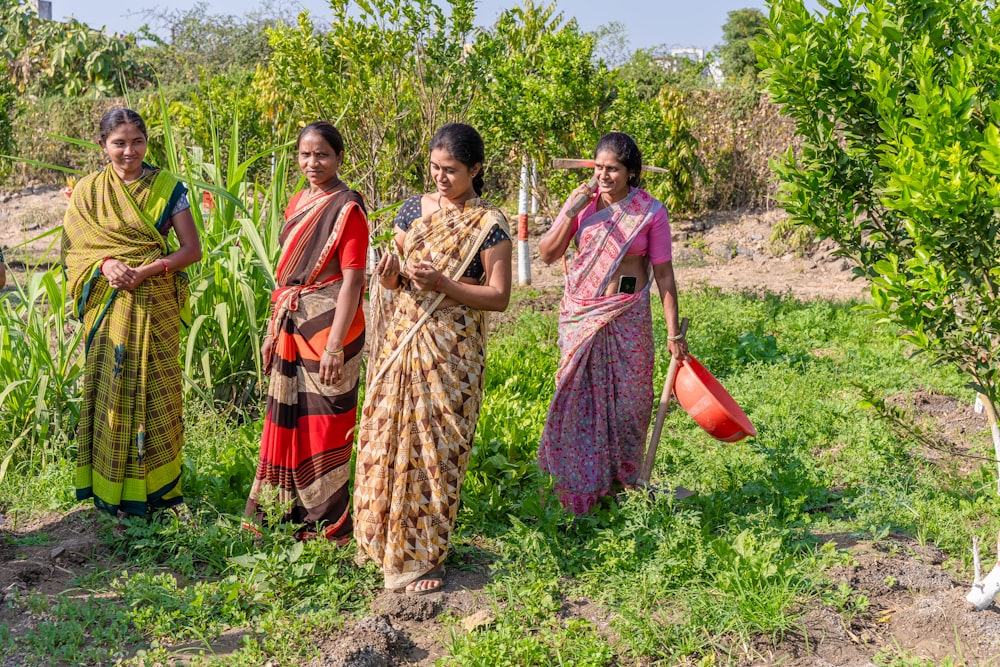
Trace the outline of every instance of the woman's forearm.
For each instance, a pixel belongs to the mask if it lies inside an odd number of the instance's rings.
[[[509,304],[511,288],[512,243],[507,239],[481,252],[481,256],[486,276],[485,285],[471,284],[457,281],[440,274],[437,284],[430,287],[471,308],[489,311],[504,311]]]
[[[326,343],[327,350],[337,350],[342,348],[348,331],[353,321],[362,296],[366,272],[362,269],[344,269],[343,282],[337,300],[334,317]]]
[[[187,246],[183,246],[174,252],[162,258],[167,263],[170,272],[177,272],[185,269],[202,259],[202,254],[200,245],[195,247]]]
[[[553,263],[565,254],[573,235],[573,219],[566,215],[567,208],[571,202],[567,200],[552,226],[540,239],[538,245],[539,256],[542,261],[547,264]]]
[[[660,296],[669,336],[676,336],[679,332],[679,312],[676,282],[671,261],[653,265],[653,272]]]
[[[510,289],[506,290],[489,285],[469,284],[442,276],[438,289],[442,293],[460,303],[474,309],[489,311],[502,311],[506,309],[509,303],[510,295]]]

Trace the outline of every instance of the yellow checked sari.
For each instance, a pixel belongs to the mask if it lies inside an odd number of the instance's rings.
[[[444,294],[433,291],[419,291],[406,280],[400,289],[388,295],[373,278],[371,291],[373,344],[370,354],[365,398],[360,425],[354,491],[355,535],[360,551],[381,565],[387,589],[401,588],[444,563],[464,481],[481,403],[485,368],[486,313],[460,304],[438,310]],[[461,212],[449,208],[414,221],[405,236],[403,257],[428,262],[456,281],[461,277],[496,224],[509,234],[509,226],[499,210],[480,199],[472,199]]]
[[[147,514],[152,508],[175,506],[183,501],[180,487],[182,428],[181,371],[178,358],[179,327],[188,299],[188,281],[184,273],[151,276],[133,291],[113,289],[99,270],[103,259],[111,257],[138,268],[170,253],[165,233],[173,207],[187,189],[172,175],[158,169],[127,185],[111,167],[83,178],[74,189],[64,222],[61,252],[76,315],[83,320],[86,360],[83,401],[77,438],[76,494],[79,501],[92,497],[97,507],[111,513]]]

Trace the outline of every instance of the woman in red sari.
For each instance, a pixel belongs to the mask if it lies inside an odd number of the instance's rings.
[[[586,514],[601,497],[609,494],[614,480],[627,486],[635,483],[643,456],[653,400],[652,378],[654,355],[650,302],[651,283],[656,283],[668,330],[668,352],[683,358],[687,353],[687,343],[679,332],[677,296],[672,263],[669,217],[663,204],[638,187],[642,166],[640,151],[631,136],[618,132],[603,136],[595,150],[596,193],[584,183],[574,191],[551,228],[539,242],[540,257],[548,264],[562,257],[573,240],[578,251],[567,272],[565,292],[560,307],[559,338],[561,357],[556,379],[556,390],[539,445],[539,466],[553,476],[562,505],[577,514]],[[577,215],[567,216],[568,205],[579,193],[592,200]]]
[[[315,122],[302,129],[297,142],[298,162],[310,185],[292,197],[285,212],[286,223],[280,234],[282,249],[276,271],[277,286],[272,295],[272,314],[262,349],[270,380],[258,469],[246,508],[247,514],[261,521],[263,513],[257,501],[264,486],[276,487],[278,503],[294,503],[283,519],[304,525],[298,534],[303,540],[320,534],[343,545],[353,533],[348,486],[365,324],[362,302],[369,234],[362,197],[340,180],[338,173],[345,153],[341,134],[328,122]]]

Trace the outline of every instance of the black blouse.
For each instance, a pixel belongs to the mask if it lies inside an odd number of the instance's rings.
[[[407,199],[399,209],[394,221],[394,225],[404,232],[408,231],[413,222],[422,217],[421,201],[422,195],[416,195]],[[479,253],[505,240],[510,240],[510,236],[498,225],[494,225],[479,249]],[[475,256],[463,276],[477,280],[481,280],[485,272],[480,253]]]

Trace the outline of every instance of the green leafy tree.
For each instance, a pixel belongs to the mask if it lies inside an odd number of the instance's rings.
[[[448,15],[431,0],[370,0],[355,8],[346,0],[330,0],[333,21],[328,30],[318,31],[309,15],[301,15],[296,26],[279,26],[269,32],[272,55],[268,65],[259,69],[254,84],[266,116],[277,125],[295,124],[322,117],[336,123],[345,135],[348,168],[346,175],[374,208],[397,199],[408,188],[425,188],[426,150],[432,132],[441,124],[464,118],[478,87],[468,74],[467,49],[473,30],[474,0],[454,0]]]
[[[631,58],[615,71],[618,79],[631,85],[644,103],[655,103],[665,85],[684,90],[703,87],[704,83],[703,75],[707,63],[682,56],[672,56],[658,49],[639,49],[632,54]]]
[[[137,61],[134,38],[110,36],[74,20],[63,23],[40,19],[30,5],[11,0],[0,1],[0,50],[7,62],[5,75],[19,92],[40,95],[56,93],[72,97],[88,94],[99,96],[117,95],[130,88],[143,86],[149,83],[151,72]]]
[[[169,110],[173,126],[185,143],[201,148],[204,152],[219,151],[223,163],[230,161],[229,151],[232,146],[238,146],[241,155],[256,155],[283,141],[283,133],[291,132],[293,128],[277,128],[264,116],[253,87],[254,71],[234,68],[225,73],[204,79],[184,98],[171,102]],[[253,163],[248,172],[251,177],[268,181],[271,169],[268,161],[261,160]],[[238,132],[237,141],[231,143],[224,141],[215,148],[221,137],[231,137],[234,129]],[[149,101],[154,108],[160,101],[154,97]]]
[[[149,43],[143,50],[143,58],[157,73],[161,85],[184,84],[201,79],[227,75],[234,71],[253,73],[258,64],[267,60],[271,51],[266,31],[280,24],[294,24],[297,15],[287,7],[273,3],[265,3],[259,8],[241,15],[211,14],[207,2],[198,2],[190,8],[153,8],[140,13],[146,22],[137,32],[138,39]]]
[[[613,21],[598,28],[594,34],[596,40],[595,53],[604,63],[608,67],[614,69],[619,67],[628,61],[632,56],[632,51],[629,44],[627,27],[623,22]]]
[[[646,100],[626,82],[618,90],[618,95],[608,115],[611,129],[620,129],[632,135],[642,150],[644,162],[667,170],[666,174],[644,174],[642,186],[667,205],[671,211],[692,211],[697,180],[707,178],[707,173],[698,156],[699,143],[693,132],[694,121],[687,103],[687,95],[679,89],[665,84],[654,99]]]
[[[616,73],[620,81],[630,84],[643,103],[649,103],[655,101],[661,90],[666,86],[672,83],[677,83],[677,76],[673,67],[668,67],[666,60],[649,49],[640,49],[635,51],[629,59],[621,67],[617,68]]]
[[[498,171],[515,187],[523,160],[529,156],[544,166],[550,157],[588,155],[604,129],[603,117],[610,105],[614,91],[610,73],[594,56],[597,36],[581,31],[574,20],[564,21],[563,14],[555,12],[555,2],[543,7],[529,0],[521,6],[505,11],[490,31],[478,37],[470,55],[475,80],[482,82],[482,90],[469,114],[471,122],[482,130],[490,152],[503,160]],[[562,173],[552,180],[556,187],[566,192],[581,180],[581,174]]]
[[[1000,152],[1000,7],[983,0],[853,0],[840,6],[825,3],[826,15],[812,15],[800,0],[772,0],[769,38],[757,44],[770,94],[795,121],[803,142],[800,154],[790,151],[775,166],[783,184],[781,199],[793,217],[839,243],[843,253],[857,261],[859,276],[871,282],[872,310],[905,329],[904,337],[920,350],[963,370],[976,390],[985,396],[1000,459],[1000,434],[996,422],[1000,352],[1000,218]]]
[[[729,12],[726,21],[722,27],[723,33],[723,42],[718,49],[723,73],[729,81],[754,81],[757,76],[757,56],[753,49],[753,42],[767,30],[767,18],[760,10],[753,8],[745,8]]]
[[[12,84],[8,81],[0,79],[0,155],[13,155],[16,148],[13,119],[16,112],[17,104],[16,92]],[[9,170],[11,165],[8,160],[0,159],[0,180],[4,177]]]

